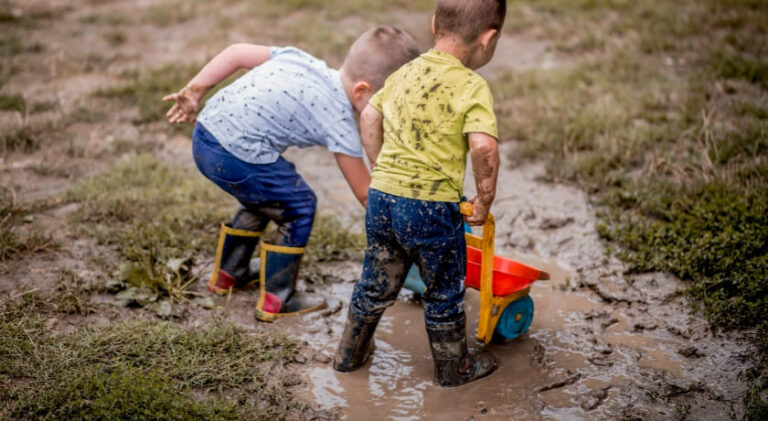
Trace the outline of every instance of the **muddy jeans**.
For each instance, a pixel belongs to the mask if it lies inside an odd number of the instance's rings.
[[[193,136],[193,153],[196,164],[201,173],[225,191],[236,198],[242,205],[233,219],[232,228],[262,231],[271,219],[278,225],[278,235],[277,244],[295,247],[302,247],[306,245],[312,229],[317,200],[313,191],[296,171],[295,166],[281,157],[275,162],[270,164],[251,164],[238,159],[222,147],[216,138],[201,125],[197,123]]]
[[[427,288],[422,298],[427,326],[456,323],[463,319],[464,280],[466,271],[466,253],[463,220],[460,214],[458,203],[425,201],[394,196],[369,188],[366,222],[367,246],[362,274],[354,288],[350,308],[358,317],[365,318],[383,313],[385,309],[393,304],[403,284],[410,266],[415,262]]]

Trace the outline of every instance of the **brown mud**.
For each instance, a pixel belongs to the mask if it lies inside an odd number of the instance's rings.
[[[679,292],[683,283],[665,274],[626,275],[620,261],[608,255],[596,232],[594,211],[585,194],[577,188],[545,182],[543,169],[535,164],[513,168],[503,166],[493,211],[497,219],[496,253],[548,271],[553,279],[536,283],[530,292],[536,307],[530,332],[508,343],[488,345],[500,362],[499,369],[488,378],[459,388],[439,388],[432,383],[432,364],[420,304],[409,291],[403,291],[394,306],[387,310],[376,332],[376,350],[370,362],[357,372],[341,374],[332,370],[331,363],[343,326],[353,285],[362,268],[359,262],[336,262],[321,268],[335,281],[309,289],[326,297],[328,309],[296,318],[286,318],[268,326],[301,338],[307,345],[298,360],[307,382],[298,392],[335,416],[350,420],[367,419],[427,420],[432,419],[677,419],[686,414],[693,419],[725,419],[744,391],[739,376],[747,366],[748,342],[735,334],[712,334],[702,317],[689,315],[689,306]],[[321,206],[348,216],[349,229],[362,229],[362,209],[340,185],[319,183],[337,171],[330,155],[320,150],[292,151],[288,154],[318,194]],[[246,326],[253,326],[252,306],[259,291],[254,288],[217,301],[228,308],[231,318]],[[475,290],[468,290],[465,305],[470,344],[479,345],[474,339],[480,297]],[[503,157],[514,151],[514,143],[504,143],[501,152]],[[471,197],[473,188],[469,176],[465,192]]]
[[[440,388],[432,384],[432,366],[420,304],[404,291],[395,305],[387,311],[376,333],[376,351],[370,363],[354,373],[336,374],[329,364],[341,333],[353,284],[362,267],[359,261],[329,263],[320,268],[337,281],[311,287],[327,298],[330,307],[323,311],[270,324],[255,323],[252,312],[259,290],[250,288],[227,297],[213,298],[229,320],[249,329],[274,329],[302,339],[306,344],[294,367],[305,380],[296,391],[308,401],[328,410],[328,418],[420,420],[439,419],[675,419],[687,416],[696,420],[726,419],[744,392],[743,374],[751,351],[743,333],[712,333],[702,315],[693,315],[680,292],[684,283],[664,273],[628,275],[622,263],[607,252],[595,229],[595,211],[585,193],[574,187],[547,182],[542,165],[532,163],[510,169],[507,159],[516,146],[514,142],[504,142],[497,197],[492,210],[497,218],[496,253],[549,271],[553,279],[537,283],[531,291],[536,310],[530,332],[508,343],[489,345],[501,367],[488,378],[459,388]],[[233,27],[223,27],[202,15],[179,25],[141,25],[124,30],[126,40],[115,47],[83,26],[91,14],[136,17],[162,2],[90,2],[88,8],[44,0],[17,2],[23,12],[52,9],[57,16],[25,34],[25,42],[46,45],[45,55],[21,54],[14,63],[18,71],[5,90],[23,93],[29,102],[57,101],[59,114],[67,114],[81,102],[93,101],[108,115],[104,121],[89,125],[75,124],[61,131],[59,137],[33,154],[16,153],[0,156],[0,185],[19,193],[18,201],[29,201],[66,190],[85,174],[97,173],[107,165],[99,153],[121,138],[157,145],[157,153],[173,162],[193,165],[188,139],[167,136],[164,124],[138,128],[131,123],[137,112],[92,99],[91,93],[121,84],[120,73],[131,68],[155,68],[174,61],[199,62],[233,41],[279,42],[280,23],[254,22],[236,23],[240,5],[221,9]],[[27,288],[48,288],[55,279],[46,269],[64,262],[80,272],[88,270],[86,249],[98,247],[95,242],[68,232],[62,222],[75,208],[57,208],[35,217],[63,247],[54,255],[27,259],[4,273],[0,293],[12,291],[22,284]],[[318,194],[320,212],[335,213],[353,230],[362,229],[363,214],[327,150],[291,150],[287,155]],[[542,68],[566,64],[567,60],[555,57],[540,36],[503,36],[497,56],[483,73],[492,76],[510,68]],[[391,17],[422,42],[429,34],[417,28],[429,21],[427,15],[396,10]],[[477,292],[467,292],[468,335],[473,337],[478,311]],[[204,282],[213,265],[213,256],[199,256],[196,269],[203,280],[194,289],[204,293]],[[0,115],[3,130],[10,130],[27,121],[20,113],[4,110]],[[184,323],[204,324],[212,317],[208,310],[193,310]],[[46,177],[34,169],[44,165],[63,174]],[[471,197],[472,179],[468,170],[466,195]],[[74,147],[86,151],[73,157],[65,152]],[[338,56],[328,61],[338,65]]]

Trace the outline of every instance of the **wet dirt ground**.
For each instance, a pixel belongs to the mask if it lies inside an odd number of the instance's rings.
[[[582,190],[543,181],[544,170],[536,164],[512,169],[502,164],[496,201],[492,210],[497,218],[496,253],[550,272],[552,280],[536,282],[530,294],[535,304],[535,317],[528,333],[508,343],[488,345],[499,361],[499,369],[486,379],[459,388],[441,388],[432,384],[432,363],[424,325],[422,308],[410,291],[403,291],[395,305],[387,310],[376,334],[376,350],[371,361],[355,373],[335,373],[330,363],[342,331],[351,291],[362,266],[360,262],[338,262],[322,268],[335,282],[309,288],[327,298],[328,309],[293,319],[280,320],[270,326],[301,338],[307,346],[298,361],[307,383],[296,391],[337,417],[351,420],[374,419],[420,420],[441,419],[677,419],[686,414],[693,419],[724,420],[743,392],[739,377],[747,365],[748,343],[736,334],[713,335],[702,318],[689,316],[689,307],[678,292],[683,286],[678,280],[663,274],[625,275],[622,263],[608,255],[595,230],[594,210]],[[336,171],[332,157],[319,150],[289,152],[289,156],[318,194],[321,206],[348,217],[349,229],[362,229],[362,210],[342,185],[320,184]],[[220,300],[229,307],[230,317],[247,326],[253,323],[252,307],[259,290],[251,289]],[[475,335],[480,294],[470,288],[465,301],[469,341],[476,346]],[[502,158],[514,152],[514,143],[502,144]],[[473,189],[469,176],[466,191],[470,196]]]
[[[595,211],[584,192],[574,187],[547,182],[542,165],[533,163],[511,169],[508,164],[517,144],[510,141],[502,143],[502,162],[497,197],[492,210],[497,218],[496,253],[548,271],[553,279],[536,283],[531,292],[536,308],[530,332],[512,342],[488,346],[498,359],[501,367],[487,379],[447,390],[431,384],[432,366],[420,304],[407,292],[387,311],[376,333],[376,351],[370,363],[354,373],[338,374],[329,365],[342,330],[351,291],[362,265],[359,261],[337,262],[321,267],[335,282],[310,286],[330,302],[327,310],[266,325],[254,322],[253,307],[259,292],[253,288],[213,301],[225,310],[227,318],[248,329],[274,329],[302,339],[306,344],[294,367],[304,381],[295,391],[312,404],[327,410],[328,419],[368,420],[497,419],[673,419],[726,420],[745,389],[742,374],[752,353],[743,333],[713,334],[701,315],[693,315],[679,290],[685,285],[666,274],[627,275],[621,262],[609,254],[595,231]],[[22,70],[11,82],[12,89],[36,100],[56,100],[66,110],[98,89],[118,84],[118,74],[126,68],[157,66],[186,55],[188,60],[203,60],[228,43],[253,38],[258,29],[244,24],[227,32],[201,17],[183,26],[155,28],[127,31],[125,43],[111,47],[101,38],[92,40],[79,22],[88,17],[88,10],[70,9],[46,26],[30,33],[30,40],[48,45],[51,53],[40,59],[28,58],[17,64]],[[68,188],[78,177],[104,168],[97,152],[116,139],[129,138],[163,145],[158,152],[170,161],[193,166],[187,138],[166,136],[165,127],[136,129],[130,122],[132,115],[111,115],[125,110],[106,109],[110,119],[95,126],[69,128],[63,139],[30,156],[3,156],[0,162],[0,182],[20,192],[19,200],[31,200]],[[362,229],[363,211],[350,192],[330,154],[323,150],[292,150],[285,156],[294,163],[319,196],[321,212],[337,213],[351,230]],[[524,36],[504,36],[496,58],[483,73],[491,76],[509,68],[543,68],[566,64],[567,60],[553,56],[544,40]],[[425,16],[397,10],[392,19],[423,41]],[[135,14],[134,8],[155,2],[99,2],[98,13]],[[476,291],[467,291],[468,336],[474,336],[479,301]],[[42,162],[55,168],[67,166],[69,178],[42,177],[30,169]],[[78,141],[86,146],[89,154],[65,162],[63,151]],[[102,54],[103,68],[96,72],[83,69],[84,57]],[[213,256],[200,256],[198,271],[204,281],[213,264]],[[85,239],[69,238],[63,253],[94,245]],[[206,323],[207,313],[191,314],[189,324]],[[50,226],[66,216],[66,209],[52,211]],[[29,3],[38,8],[58,6],[55,2],[36,0]],[[50,262],[25,262],[42,273]],[[472,177],[468,171],[466,195],[472,197]],[[7,283],[2,290],[12,290],[16,284]],[[202,280],[194,289],[206,290]],[[9,122],[19,117],[6,112]],[[215,34],[199,40],[201,33]],[[236,16],[236,7],[226,13]]]

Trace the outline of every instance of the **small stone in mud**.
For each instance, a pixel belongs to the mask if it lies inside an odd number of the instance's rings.
[[[585,320],[591,320],[597,318],[606,318],[610,316],[609,312],[605,310],[592,310],[585,313]]]
[[[613,366],[613,362],[609,360],[607,356],[603,355],[598,355],[587,358],[587,361],[591,363],[596,366],[603,367],[609,367]]]
[[[330,362],[330,358],[326,355],[322,353],[318,353],[314,355],[313,360],[319,363],[323,364],[327,364]]]
[[[540,229],[545,230],[557,229],[574,222],[574,220],[572,217],[553,216],[549,217],[545,217],[542,221],[539,227]]]
[[[699,349],[692,345],[691,346],[687,346],[680,349],[678,351],[679,354],[687,358],[699,358],[704,356],[704,354],[699,351]]]
[[[608,394],[608,386],[598,390],[591,390],[588,394],[584,395],[579,398],[581,408],[587,411],[590,411],[595,409],[607,398]]]
[[[667,329],[670,333],[680,336],[685,339],[690,339],[690,335],[687,331],[683,331],[675,326],[668,326]]]
[[[306,364],[307,360],[308,359],[304,356],[300,354],[294,357],[293,361],[298,364],[302,364],[302,365]]]
[[[618,323],[620,321],[616,318],[614,317],[601,324],[602,329],[606,329],[611,326]]]
[[[481,412],[483,411],[487,411],[486,404],[482,401],[478,401],[476,404],[476,409],[480,410]]]
[[[635,331],[651,330],[655,330],[657,327],[657,325],[651,325],[647,326],[641,323],[636,323],[633,327]]]

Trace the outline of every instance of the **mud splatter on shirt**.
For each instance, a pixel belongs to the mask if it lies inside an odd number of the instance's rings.
[[[461,62],[453,56],[433,49],[404,66],[388,78],[383,88],[370,100],[370,104],[383,114],[383,145],[373,172],[371,187],[386,193],[402,197],[431,201],[458,202],[461,198],[466,166],[466,156],[469,148],[467,134],[473,132],[486,133],[498,139],[497,123],[493,108],[493,99],[488,85],[481,76],[463,66]]]

